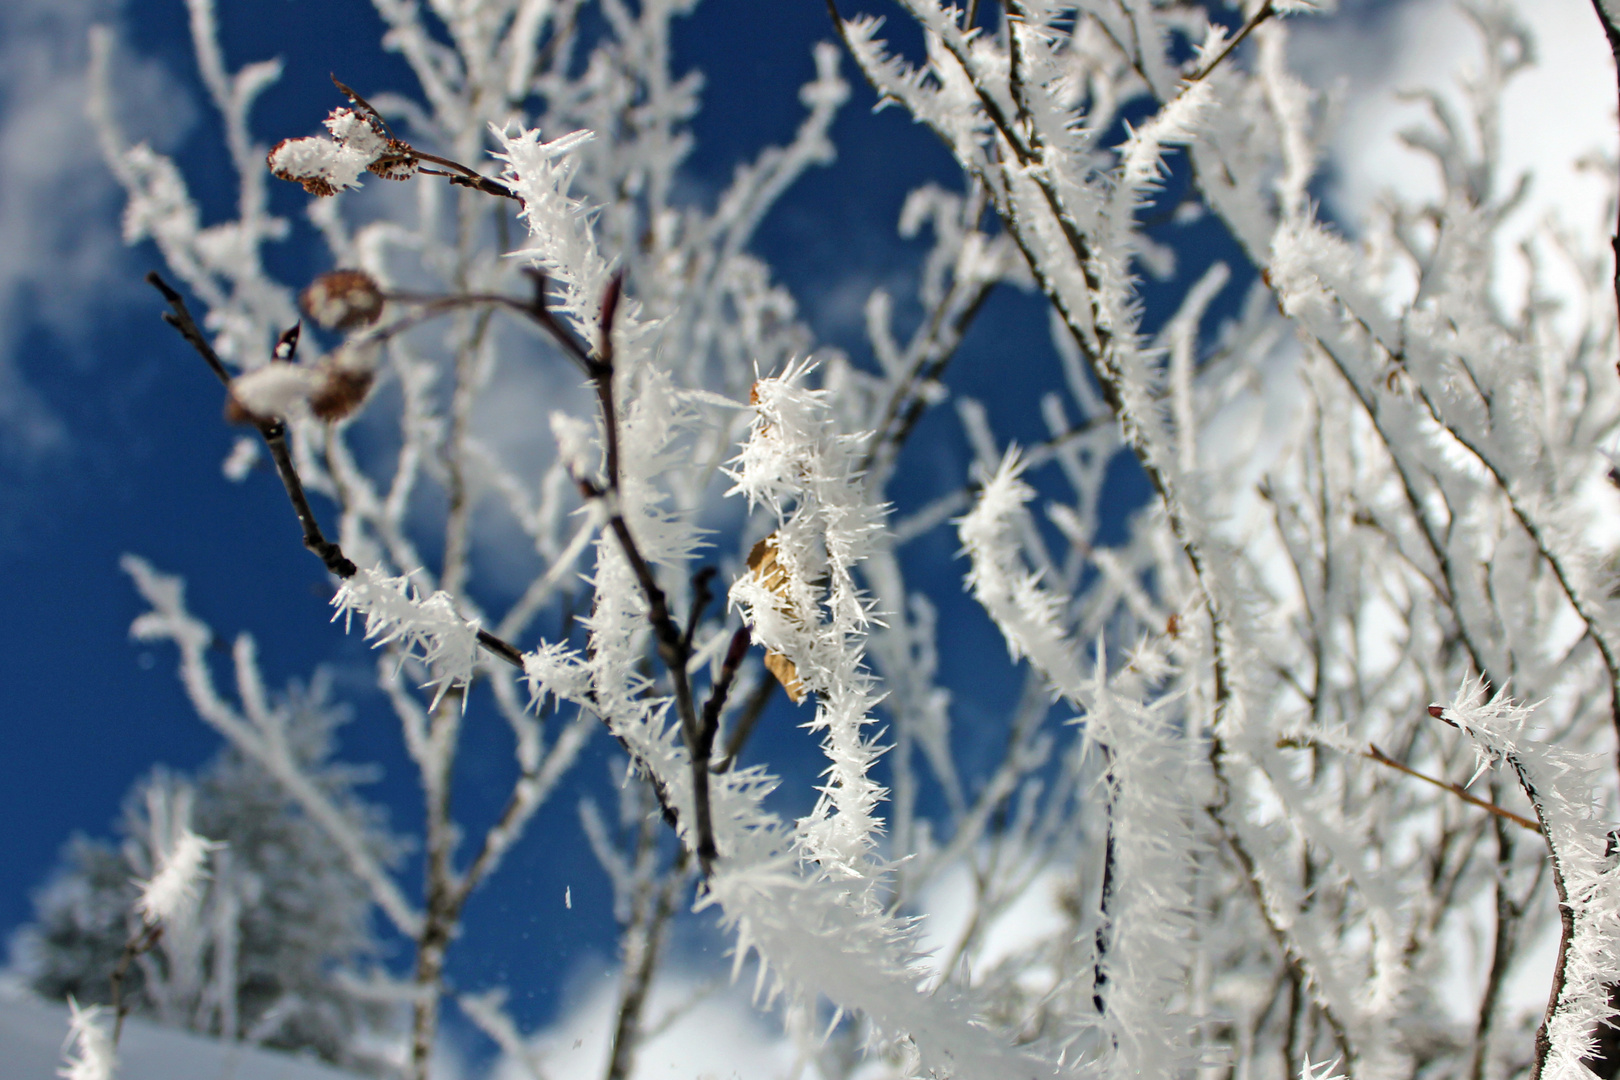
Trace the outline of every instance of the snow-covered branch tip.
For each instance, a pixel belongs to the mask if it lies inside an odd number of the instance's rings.
[[[150,878],[138,882],[140,894],[136,902],[136,910],[149,925],[156,925],[186,914],[198,899],[202,885],[208,877],[207,864],[209,854],[221,846],[192,832],[188,826],[181,825],[165,846],[157,851],[158,868]]]
[[[1614,859],[1614,833],[1597,814],[1594,761],[1528,737],[1526,727],[1535,707],[1514,702],[1503,688],[1488,696],[1482,679],[1466,678],[1450,704],[1430,706],[1430,715],[1465,732],[1473,742],[1480,771],[1503,763],[1511,769],[1535,811],[1547,844],[1560,924],[1560,938],[1546,1010],[1537,1031],[1530,1080],[1576,1080],[1589,1074],[1595,1034],[1613,1021],[1613,989],[1620,984],[1620,860]]]
[[[396,643],[403,657],[421,661],[432,673],[426,685],[436,688],[432,709],[451,690],[464,690],[472,681],[481,644],[478,625],[459,614],[453,597],[440,589],[425,597],[408,575],[389,576],[368,567],[347,578],[333,598],[334,620],[344,618],[346,631],[355,613],[365,617],[364,637],[377,648]]]
[[[422,151],[395,137],[383,117],[353,90],[334,78],[333,82],[354,107],[334,109],[323,123],[332,135],[284,139],[269,152],[265,161],[274,177],[301,184],[310,195],[331,196],[341,190],[360,187],[359,179],[366,171],[388,180],[406,180],[419,173],[447,176],[452,184],[515,200],[519,197],[504,185],[458,162]],[[450,172],[424,167],[423,162],[437,164]]]

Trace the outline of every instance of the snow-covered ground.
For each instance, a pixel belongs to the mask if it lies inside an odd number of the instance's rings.
[[[228,1044],[186,1032],[162,1028],[132,1017],[127,1021],[120,1041],[117,1080],[354,1080],[353,1075],[307,1059],[235,1044]],[[63,1062],[63,1050],[69,1027],[67,1006],[20,994],[0,993],[0,1080],[51,1080]]]

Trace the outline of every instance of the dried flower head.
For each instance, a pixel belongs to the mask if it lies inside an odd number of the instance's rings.
[[[339,190],[358,187],[360,174],[368,170],[383,178],[401,180],[414,174],[417,167],[417,153],[406,143],[392,137],[378,115],[372,110],[341,108],[332,111],[325,123],[333,138],[319,136],[282,140],[268,153],[267,162],[272,174],[282,179],[300,183],[311,194],[319,196],[333,195]]]
[[[382,313],[385,299],[375,279],[362,270],[339,270],[320,275],[300,294],[300,304],[304,312],[324,328],[349,331],[375,323]]]

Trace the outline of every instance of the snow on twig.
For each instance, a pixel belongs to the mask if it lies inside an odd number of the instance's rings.
[[[1593,1054],[1595,1032],[1612,1019],[1611,988],[1620,982],[1620,860],[1615,859],[1613,832],[1598,818],[1594,796],[1594,761],[1533,739],[1527,729],[1534,707],[1513,702],[1504,687],[1489,695],[1482,680],[1472,677],[1463,682],[1450,704],[1430,708],[1435,717],[1463,731],[1473,742],[1480,770],[1502,764],[1511,769],[1534,807],[1546,840],[1559,907],[1561,934],[1549,1000],[1537,1034],[1531,1079],[1580,1080],[1589,1075],[1587,1061]]]
[[[209,854],[223,845],[196,835],[190,828],[192,793],[189,787],[154,784],[147,789],[147,814],[154,871],[149,878],[138,881],[139,894],[134,906],[149,925],[187,918],[199,897],[202,886],[208,875],[206,866]]]
[[[450,690],[465,689],[471,682],[481,646],[477,624],[462,617],[457,611],[454,598],[441,590],[424,597],[409,576],[389,576],[375,569],[364,568],[345,581],[333,598],[334,618],[344,617],[346,627],[356,612],[365,618],[364,635],[376,648],[395,644],[403,656],[421,661],[432,674],[426,685],[436,688],[430,711]]]

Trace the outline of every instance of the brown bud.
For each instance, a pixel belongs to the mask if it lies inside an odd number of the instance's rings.
[[[1427,711],[1432,718],[1443,719],[1444,708],[1437,705],[1429,705]]]
[[[416,174],[419,163],[416,153],[410,145],[398,139],[389,139],[387,152],[367,166],[368,170],[381,178],[389,180],[406,180]]]
[[[349,416],[363,403],[373,382],[373,374],[369,371],[334,368],[327,372],[325,377],[309,399],[309,404],[312,414],[325,422],[332,422]]]
[[[227,422],[233,425],[240,425],[257,426],[264,422],[262,418],[252,413],[243,406],[235,394],[227,392],[224,407],[224,417]]]
[[[357,270],[338,270],[319,276],[300,296],[301,308],[323,328],[348,331],[376,323],[386,302],[377,283],[367,272]]]

